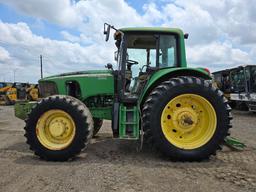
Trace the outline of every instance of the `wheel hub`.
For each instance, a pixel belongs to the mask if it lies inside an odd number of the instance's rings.
[[[173,122],[176,128],[183,131],[183,132],[187,132],[192,130],[195,126],[198,120],[198,116],[193,110],[186,107],[183,108],[183,107],[175,111],[174,115]]]
[[[186,126],[190,126],[193,125],[194,122],[193,121],[191,117],[192,116],[183,115],[185,116],[182,116],[181,120],[182,118],[182,125]]]
[[[59,121],[57,120],[55,121],[51,123],[50,122],[49,130],[50,134],[54,137],[59,137],[63,135],[66,129],[65,124],[64,125],[63,121]]]

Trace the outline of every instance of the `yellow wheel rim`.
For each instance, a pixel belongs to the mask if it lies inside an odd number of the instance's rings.
[[[161,124],[162,130],[167,140],[173,145],[179,148],[184,149],[195,149],[200,147],[206,144],[213,136],[215,132],[217,124],[217,120],[216,113],[213,107],[210,102],[201,96],[194,94],[183,94],[176,97],[169,101],[162,112],[161,119]]]
[[[73,140],[74,139],[76,127],[74,122],[71,116],[67,113],[61,110],[50,110],[46,112],[39,118],[39,119],[36,126],[36,131],[37,137],[41,144],[45,147],[51,150],[61,150],[69,146]]]

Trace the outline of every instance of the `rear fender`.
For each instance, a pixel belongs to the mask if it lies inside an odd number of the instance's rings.
[[[139,101],[140,105],[143,105],[144,102],[147,97],[154,88],[162,82],[168,80],[168,79],[180,76],[191,76],[200,78],[208,80],[210,80],[212,79],[208,72],[202,68],[168,68],[166,69],[162,69],[154,73],[149,80],[143,92],[140,97]]]

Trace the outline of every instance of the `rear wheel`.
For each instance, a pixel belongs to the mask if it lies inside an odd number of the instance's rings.
[[[89,142],[93,132],[93,120],[88,108],[80,101],[72,97],[68,96],[52,96],[42,100],[31,112],[26,120],[25,135],[27,139],[27,143],[30,145],[30,149],[34,151],[36,155],[40,156],[42,158],[47,160],[58,161],[64,161],[74,157],[76,155],[84,148],[86,147]]]
[[[228,134],[228,130],[231,126],[230,122],[231,118],[230,112],[231,108],[228,106],[227,101],[221,92],[210,84],[202,79],[191,77],[180,77],[171,79],[162,83],[153,90],[144,104],[143,113],[143,129],[145,132],[145,138],[153,141],[158,149],[173,160],[190,161],[198,161],[209,158],[210,155],[215,154],[217,149],[219,149],[225,138]]]

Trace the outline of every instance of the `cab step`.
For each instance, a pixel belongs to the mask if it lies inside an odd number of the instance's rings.
[[[122,139],[138,139],[139,137],[139,116],[138,107],[136,106],[125,106],[122,104],[120,105],[119,114],[119,138]]]

